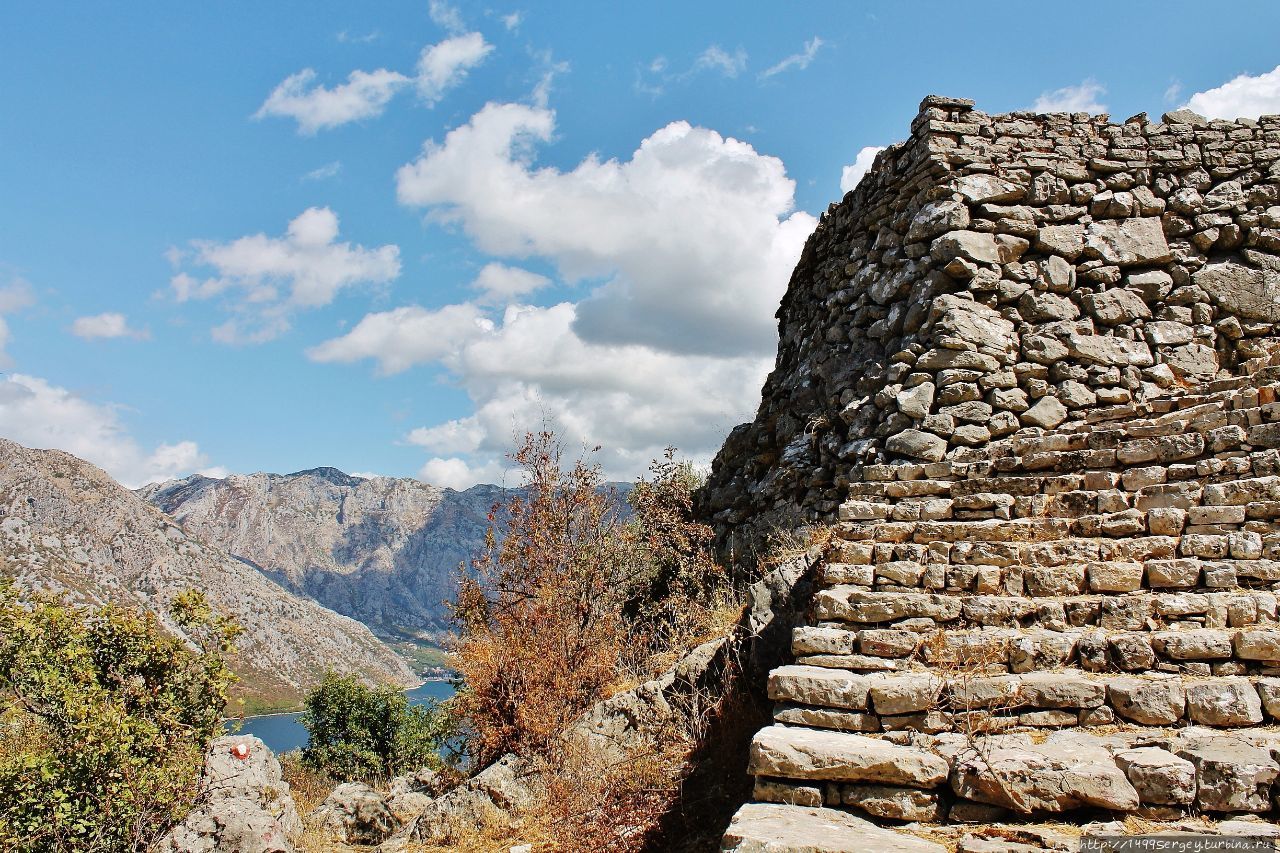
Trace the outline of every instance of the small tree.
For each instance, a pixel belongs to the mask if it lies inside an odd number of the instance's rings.
[[[328,672],[306,699],[302,721],[309,734],[309,743],[302,753],[304,763],[343,781],[361,780],[370,782],[388,779],[401,773],[427,767],[440,768],[439,751],[451,733],[448,715],[436,704],[410,705],[403,691],[394,686],[369,687],[354,676]]]
[[[622,614],[629,556],[616,495],[604,487],[599,467],[579,460],[566,472],[562,467],[563,450],[553,433],[528,434],[511,458],[523,471],[528,485],[490,513],[492,525],[505,516],[500,545],[497,530],[490,529],[484,550],[472,563],[472,574],[462,579],[453,611],[461,629],[455,659],[465,685],[456,698],[458,714],[465,722],[474,759],[483,764],[507,752],[530,754],[543,751],[582,710],[601,697],[617,675],[619,658],[626,639]]]
[[[172,603],[172,616],[197,646],[196,651],[164,629],[154,614],[110,606],[97,609],[71,606],[45,595],[20,598],[10,582],[0,580],[0,849],[39,853],[108,853],[142,850],[186,811],[192,801],[205,747],[220,728],[229,686],[235,680],[225,661],[239,628],[213,613],[200,593],[184,593]]]

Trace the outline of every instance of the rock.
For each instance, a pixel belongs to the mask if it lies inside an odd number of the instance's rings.
[[[1265,812],[1271,809],[1270,794],[1271,785],[1280,773],[1280,768],[1268,752],[1227,737],[1215,737],[1175,748],[1176,754],[1192,763],[1196,770],[1198,788],[1196,802],[1204,810],[1234,812]]]
[[[1140,296],[1128,290],[1113,289],[1096,294],[1087,294],[1082,298],[1086,309],[1100,322],[1106,325],[1128,324],[1137,319],[1149,319],[1152,315],[1151,310]]]
[[[895,400],[899,412],[913,419],[921,419],[928,415],[933,404],[936,388],[934,382],[925,382],[915,386],[901,391],[896,395]]]
[[[1191,762],[1156,747],[1145,747],[1118,752],[1115,757],[1117,765],[1125,772],[1128,779],[1138,793],[1141,802],[1146,805],[1188,805],[1194,801],[1196,794],[1196,768]]]
[[[792,805],[819,807],[823,806],[823,792],[818,786],[794,785],[779,782],[774,780],[756,779],[752,795],[756,801]]]
[[[773,725],[758,732],[752,742],[750,753],[750,771],[754,775],[786,779],[881,783],[891,785],[932,788],[947,778],[949,768],[946,761],[932,753],[853,733],[799,729]]]
[[[903,821],[935,821],[940,819],[946,810],[939,794],[918,789],[878,785],[855,785],[844,787],[842,794],[843,805],[856,807],[875,817]]]
[[[878,827],[873,823],[838,810],[772,804],[752,803],[741,807],[734,816],[722,842],[722,853],[946,853],[946,848],[913,835]]]
[[[793,702],[801,704],[861,711],[869,708],[870,687],[873,680],[871,676],[855,674],[846,670],[800,665],[778,667],[769,674],[768,695],[771,700]]]
[[[1068,410],[1057,398],[1046,396],[1041,399],[1034,405],[1019,415],[1019,419],[1023,424],[1051,429],[1057,426],[1067,419]]]
[[[929,253],[941,264],[958,257],[977,263],[989,263],[996,264],[1000,262],[999,249],[992,234],[965,230],[954,230],[946,233],[934,240]]]
[[[1280,629],[1272,628],[1250,628],[1239,631],[1236,635],[1234,641],[1235,656],[1245,660],[1280,661]]]
[[[1132,218],[1120,221],[1111,220],[1095,221],[1086,227],[1084,238],[1085,249],[1109,264],[1124,266],[1165,263],[1172,259],[1159,218]]]
[[[1122,338],[1091,335],[1069,335],[1065,342],[1070,355],[1088,362],[1101,365],[1123,367],[1127,366],[1148,367],[1154,363],[1152,355],[1146,343],[1139,341],[1132,341]]]
[[[446,844],[473,830],[476,825],[509,826],[517,819],[518,812],[534,805],[536,780],[526,762],[515,755],[506,755],[461,785],[433,800],[430,805],[382,847],[399,840],[432,844]]]
[[[1105,683],[1093,680],[1084,674],[1069,672],[1033,672],[1022,675],[1019,693],[1020,700],[1034,708],[1093,708],[1104,704],[1106,693]]]
[[[1208,124],[1208,120],[1204,117],[1188,109],[1181,109],[1169,112],[1163,114],[1161,121],[1167,124],[1171,124],[1194,125],[1199,126]]]
[[[956,338],[980,350],[1002,354],[1015,352],[1019,346],[1014,324],[993,309],[973,301],[950,294],[945,294],[937,297],[931,305],[929,315],[935,334]]]
[[[952,190],[973,205],[1021,200],[1025,194],[1025,190],[1019,185],[1009,180],[992,175],[979,173],[962,176],[952,182]]]
[[[930,202],[923,206],[912,219],[907,236],[908,242],[918,242],[930,239],[947,231],[967,229],[970,221],[968,208],[965,204],[951,200]]]
[[[1280,322],[1280,271],[1273,269],[1261,269],[1243,265],[1232,260],[1208,264],[1192,276],[1193,283],[1210,296],[1214,302],[1232,313],[1248,319],[1272,323]]]
[[[1213,348],[1199,344],[1187,344],[1173,349],[1165,356],[1165,361],[1178,377],[1185,378],[1198,382],[1208,381],[1216,377],[1219,367],[1217,352]]]
[[[904,714],[927,710],[935,706],[944,684],[943,680],[929,673],[890,676],[872,683],[870,689],[871,707],[877,713],[883,715]]]
[[[940,461],[945,457],[947,445],[945,440],[934,434],[914,429],[907,429],[893,436],[886,442],[886,449],[890,452],[911,458],[934,462]]]
[[[1263,721],[1261,702],[1258,692],[1246,678],[1231,677],[1214,679],[1210,681],[1187,684],[1186,688],[1188,715],[1193,722],[1215,726],[1243,726],[1254,725]]]
[[[155,849],[167,853],[294,853],[289,837],[302,828],[287,782],[282,780],[279,762],[261,740],[252,736],[228,736],[214,739],[206,754],[195,805],[183,820],[158,842]]]
[[[1084,242],[1084,227],[1080,225],[1053,225],[1040,228],[1037,233],[1036,242],[1036,247],[1038,251],[1059,255],[1069,260],[1074,260],[1083,252]]]
[[[380,844],[398,829],[402,822],[389,808],[385,797],[364,783],[354,782],[338,785],[312,814],[312,821],[335,839],[347,843],[370,845]]]
[[[958,754],[951,782],[954,792],[959,796],[1025,813],[1033,811],[1061,812],[1088,806],[1124,811],[1136,809],[1139,804],[1138,794],[1099,739],[1079,732],[1052,732],[1041,744],[1024,735],[994,735],[983,738],[976,748],[968,746]]]
[[[1108,704],[1124,719],[1144,725],[1171,725],[1184,717],[1186,709],[1186,692],[1181,680],[1176,678],[1157,678],[1151,679],[1122,677],[1110,679],[1107,684]]]
[[[1051,293],[1044,292],[1028,291],[1019,300],[1019,310],[1023,317],[1031,322],[1040,323],[1074,319],[1080,315],[1079,308],[1068,298]]]
[[[1156,632],[1152,634],[1152,644],[1156,651],[1175,660],[1204,660],[1227,659],[1232,656],[1232,643],[1231,634],[1225,630],[1209,629],[1184,630]]]

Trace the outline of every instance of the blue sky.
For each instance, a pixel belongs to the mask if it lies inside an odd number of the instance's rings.
[[[668,443],[705,462],[735,424],[753,415],[774,348],[772,314],[814,218],[855,178],[859,152],[903,138],[924,94],[973,97],[986,112],[1039,108],[1155,114],[1185,104],[1229,117],[1280,111],[1280,3],[1242,2],[1219,14],[1189,3],[855,3],[433,4],[426,2],[0,4],[0,349],[0,436],[79,453],[130,484],[197,471],[289,471],[322,465],[459,486],[502,479],[501,457],[514,432],[550,421],[573,443],[599,444],[610,476],[633,476]]]

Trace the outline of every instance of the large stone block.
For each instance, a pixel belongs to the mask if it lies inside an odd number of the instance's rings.
[[[753,775],[784,779],[815,780],[845,782],[865,782],[931,789],[947,779],[949,768],[947,761],[933,753],[858,734],[795,728],[774,725],[761,730],[752,741],[750,752],[750,771]]]
[[[1123,220],[1109,220],[1095,221],[1086,227],[1084,238],[1084,249],[1107,263],[1123,267],[1128,266],[1167,263],[1172,257],[1162,227],[1161,220],[1157,218],[1134,218]]]

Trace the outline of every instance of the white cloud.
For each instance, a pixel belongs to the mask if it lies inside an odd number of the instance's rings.
[[[430,106],[439,102],[447,91],[462,83],[470,70],[481,63],[494,49],[477,31],[447,39],[424,49],[421,54],[417,68],[416,86],[420,98]]]
[[[337,41],[341,43],[360,44],[369,44],[376,40],[381,36],[377,30],[361,35],[354,34],[346,30],[339,32],[336,36]]]
[[[28,282],[20,278],[15,278],[7,285],[0,288],[0,367],[7,367],[13,362],[5,351],[9,343],[11,335],[8,324],[4,315],[17,312],[33,304],[35,300],[32,289]]]
[[[432,458],[419,470],[418,479],[436,486],[463,491],[479,483],[502,483],[506,473],[501,465],[494,463],[472,465],[462,458]]]
[[[78,317],[71,326],[71,333],[86,340],[101,338],[117,338],[128,337],[136,339],[144,339],[150,336],[147,331],[131,328],[124,314],[113,312],[108,312],[97,315]]]
[[[805,43],[803,50],[799,53],[788,56],[776,64],[765,70],[759,75],[761,79],[766,79],[791,69],[804,70],[811,64],[824,42],[820,37],[815,36]]]
[[[141,447],[120,422],[116,405],[92,403],[66,389],[51,384],[41,378],[19,374],[0,378],[0,435],[29,447],[60,449],[98,465],[131,489],[147,483],[180,477],[197,471],[223,477],[226,470],[208,467],[208,461],[195,442],[162,443],[149,451]]]
[[[384,69],[371,72],[357,70],[350,73],[347,83],[330,89],[320,85],[311,86],[317,72],[309,68],[289,76],[275,88],[253,117],[260,119],[269,116],[289,117],[297,121],[299,133],[310,136],[318,131],[381,115],[390,99],[411,80],[402,74]]]
[[[446,357],[491,326],[476,306],[463,304],[446,306],[437,310],[429,310],[416,306],[407,306],[385,312],[368,314],[348,333],[309,349],[306,354],[315,362],[351,362],[367,358],[376,359],[381,374],[387,375],[400,372],[416,364],[428,363]]]
[[[1065,87],[1051,91],[1042,92],[1033,105],[1033,109],[1039,113],[1084,112],[1094,114],[1107,112],[1107,105],[1099,100],[1106,93],[1107,89],[1091,77],[1077,85]]]
[[[1241,74],[1221,86],[1193,94],[1184,107],[1210,118],[1233,119],[1242,117],[1255,119],[1262,115],[1280,114],[1280,65],[1271,71],[1255,76]]]
[[[481,269],[471,287],[482,292],[481,301],[494,304],[503,304],[515,301],[551,284],[551,280],[546,277],[521,268],[508,266],[498,262],[491,262]]]
[[[443,0],[429,0],[429,15],[434,23],[451,33],[458,33],[465,29],[460,11],[453,5]]]
[[[1179,101],[1183,88],[1182,83],[1175,78],[1166,89],[1162,98],[1166,104],[1173,104]]]
[[[556,123],[552,111],[518,104],[490,104],[439,143],[428,141],[420,158],[397,172],[398,195],[403,204],[431,208],[433,218],[460,222],[482,251],[513,258],[541,257],[552,261],[567,280],[604,279],[577,308],[574,332],[585,340],[610,344],[644,344],[671,351],[731,355],[745,353],[773,356],[776,338],[773,315],[803,243],[816,223],[808,213],[794,211],[794,186],[780,160],[760,154],[746,143],[676,121],[645,139],[627,162],[588,157],[570,172],[532,166],[534,145],[550,140]]]
[[[878,153],[885,150],[884,146],[870,146],[861,148],[856,156],[853,164],[845,166],[842,171],[840,183],[841,192],[846,193],[855,188],[860,180],[871,168]]]
[[[697,59],[694,64],[693,71],[710,70],[715,70],[730,78],[735,78],[746,69],[747,61],[747,53],[741,46],[731,55],[718,45],[710,45]]]
[[[332,161],[306,173],[303,177],[302,181],[320,181],[329,179],[335,177],[340,173],[342,166],[341,161]]]
[[[258,342],[273,338],[289,328],[289,316],[294,310],[328,305],[344,287],[390,282],[400,274],[399,248],[392,244],[370,249],[347,242],[338,242],[339,224],[337,215],[328,208],[310,208],[291,221],[284,237],[269,237],[261,233],[226,242],[193,241],[190,257],[177,253],[170,258],[213,269],[213,275],[201,279],[183,270],[172,277],[171,285],[178,302],[227,296],[235,316],[215,331],[215,338],[223,342]]]
[[[513,32],[517,31],[523,20],[523,13],[517,11],[501,16],[500,19],[506,29]]]

